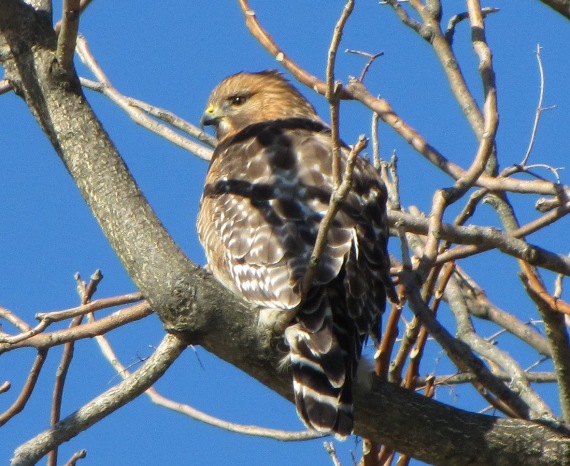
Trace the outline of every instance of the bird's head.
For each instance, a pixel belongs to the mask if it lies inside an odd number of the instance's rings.
[[[305,118],[320,121],[312,105],[278,72],[273,69],[256,73],[241,72],[224,79],[213,91],[209,98],[207,107],[201,119],[201,124],[205,126],[210,125],[214,127],[217,136],[220,140],[236,133],[250,125],[264,121],[288,118]]]

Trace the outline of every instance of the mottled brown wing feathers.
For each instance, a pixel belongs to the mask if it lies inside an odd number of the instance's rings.
[[[254,124],[221,142],[215,151],[207,177],[198,222],[198,229],[212,271],[217,278],[247,300],[263,308],[291,310],[301,303],[301,283],[305,275],[321,220],[327,210],[333,187],[330,131],[319,122],[296,118]],[[336,217],[312,288],[299,308],[295,321],[284,333],[289,346],[297,408],[300,416],[309,427],[324,432],[335,432],[342,437],[350,434],[352,427],[352,381],[365,337],[372,332],[376,337],[380,329],[374,328],[385,305],[387,287],[391,287],[388,274],[389,262],[386,247],[388,233],[385,209],[386,191],[376,172],[365,160],[359,158],[356,163],[353,188]],[[347,150],[343,150],[342,166],[345,162]]]

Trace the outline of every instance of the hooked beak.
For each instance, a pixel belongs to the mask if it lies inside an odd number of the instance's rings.
[[[200,124],[202,127],[216,125],[218,120],[222,117],[221,116],[216,114],[215,111],[214,107],[211,105],[207,107],[200,120]]]

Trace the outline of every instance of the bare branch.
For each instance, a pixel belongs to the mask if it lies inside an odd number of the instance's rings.
[[[539,44],[537,46],[536,54],[539,72],[540,79],[539,94],[539,98],[537,106],[529,143],[527,150],[520,164],[521,166],[526,166],[532,150],[533,148],[541,115],[546,110],[554,107],[544,108],[543,105],[544,93],[545,85],[544,72],[541,55],[541,48]]]
[[[4,307],[0,306],[0,318],[4,319],[13,325],[21,332],[28,332],[31,328],[26,322],[21,319],[15,314]]]
[[[479,140],[479,145],[473,161],[468,170],[459,177],[451,188],[444,190],[438,190],[434,195],[432,209],[429,218],[429,227],[421,265],[419,270],[425,274],[430,267],[434,264],[438,253],[438,242],[441,237],[441,231],[444,212],[447,206],[459,199],[474,185],[485,171],[488,163],[493,154],[495,145],[495,137],[498,126],[498,118],[494,71],[492,65],[492,56],[485,39],[483,16],[477,0],[468,1],[469,13],[473,34],[473,46],[479,58],[479,70],[482,78],[485,96],[485,100],[481,117],[475,112],[466,113],[468,120],[471,115],[477,115],[471,121]],[[446,41],[437,42],[441,35],[439,27],[439,18],[427,9],[423,7],[419,1],[413,0],[412,4],[421,15],[425,22],[431,26],[434,31],[432,42],[436,50],[440,50],[447,61],[452,59],[450,48]],[[457,88],[456,97],[466,99],[469,95],[460,74],[449,80],[453,89]],[[446,65],[445,69],[454,69]]]
[[[457,385],[461,384],[472,383],[476,380],[477,376],[472,373],[458,373],[460,374],[434,376],[434,382],[436,386],[445,385]],[[557,383],[557,376],[555,372],[525,372],[525,376],[530,383]],[[508,383],[512,377],[508,374],[503,372],[494,373],[498,379]],[[428,377],[417,377],[415,380],[415,386],[418,388],[423,388],[427,381]]]
[[[444,172],[456,179],[465,176],[465,170],[447,159],[433,147],[427,143],[419,133],[406,124],[402,118],[398,116],[386,100],[372,96],[366,89],[364,85],[356,79],[352,79],[347,86],[339,90],[341,98],[355,99],[377,113],[382,120],[388,124],[417,151]],[[239,0],[239,4],[244,15],[247,27],[254,37],[300,82],[321,94],[326,95],[327,84],[307,72],[290,59],[277,45],[267,31],[263,29],[256,17],[255,13],[249,6],[247,0]],[[483,174],[475,181],[477,186],[484,187],[494,191],[507,191],[523,193],[533,193],[547,195],[554,195],[560,192],[560,188],[549,182],[532,180],[520,180],[512,178],[501,179]],[[473,121],[475,127],[483,128],[482,117],[473,99],[466,95],[459,99],[461,106]],[[570,189],[567,185],[561,188],[570,198]],[[471,99],[473,105],[469,105],[466,99]],[[448,64],[444,69],[453,68]]]
[[[410,17],[404,8],[403,9],[398,0],[386,0],[385,4],[390,5],[403,23],[408,27],[417,32],[420,36],[425,38],[429,38],[429,33],[425,29],[421,23],[414,19]]]
[[[525,373],[515,360],[496,346],[478,336],[469,318],[469,314],[467,306],[459,287],[454,279],[451,279],[445,291],[446,298],[457,322],[457,336],[485,359],[490,360],[497,364],[511,376],[510,386],[530,408],[529,415],[530,419],[538,419],[546,417],[553,419],[555,415],[538,395],[530,386]]]
[[[462,12],[451,17],[448,23],[447,29],[444,35],[449,44],[452,45],[455,32],[455,28],[458,24],[464,20],[469,18],[469,14],[466,12]],[[490,14],[495,13],[500,11],[500,8],[490,7],[486,7],[481,9],[481,14],[485,17]]]
[[[79,25],[80,7],[80,0],[63,0],[63,11],[61,23],[61,29],[59,30],[56,56],[60,67],[67,72],[70,72],[73,66],[73,59]]]
[[[31,395],[34,389],[44,363],[47,355],[47,350],[40,350],[37,355],[30,371],[27,379],[18,397],[15,401],[4,413],[0,414],[0,426],[4,425],[12,418],[23,410]]]
[[[88,452],[84,449],[73,454],[69,461],[64,465],[67,466],[75,466],[78,460],[86,458]]]
[[[436,315],[446,289],[455,269],[455,263],[448,263],[441,267],[434,267],[424,286],[426,290],[423,295],[433,295],[433,300],[430,305],[430,309],[434,316]],[[424,351],[428,336],[427,328],[422,325],[416,338],[414,338],[415,342],[414,348],[410,351],[410,363],[404,381],[404,386],[410,388],[414,388],[414,381],[419,375],[420,362]],[[437,287],[435,283],[436,279],[438,279]]]
[[[389,363],[396,340],[398,336],[398,324],[400,320],[403,307],[404,306],[393,304],[390,314],[381,338],[380,344],[374,356],[375,364],[375,371],[377,376],[383,379],[387,379],[388,374],[394,368]]]
[[[340,102],[339,89],[341,89],[341,83],[335,81],[335,64],[337,52],[339,47],[345,25],[354,7],[354,0],[348,0],[335,27],[328,54],[326,73],[327,87],[326,96],[330,106],[331,124],[332,156],[332,166],[334,186],[337,190],[341,183],[341,171],[340,167],[341,147],[339,132],[339,114],[340,110],[339,103]]]
[[[35,463],[54,447],[67,441],[140,395],[161,377],[187,346],[187,344],[174,335],[167,334],[154,352],[135,373],[122,382],[103,393],[55,425],[31,439],[16,449],[10,465],[19,466]]]
[[[466,171],[446,158],[427,142],[419,133],[409,126],[405,122],[393,109],[385,99],[375,97],[368,92],[364,85],[356,80],[351,80],[344,89],[353,99],[362,103],[367,107],[378,113],[379,117],[393,129],[419,153],[445,173],[456,179],[465,176]],[[494,191],[506,191],[520,193],[531,193],[547,195],[557,195],[561,190],[570,197],[570,188],[566,185],[561,187],[549,182],[533,180],[521,180],[513,178],[499,178],[483,174],[477,179],[475,185]]]
[[[0,343],[0,354],[23,347],[33,347],[39,349],[44,349],[85,338],[91,338],[95,335],[106,333],[114,329],[134,321],[139,320],[153,313],[153,309],[147,301],[142,303],[128,308],[118,310],[111,315],[92,323],[86,324],[70,329],[61,330],[49,333],[42,333],[23,339],[17,343]]]
[[[213,151],[182,136],[166,126],[161,124],[150,118],[140,109],[139,101],[135,104],[127,97],[118,92],[112,85],[110,81],[96,61],[89,49],[86,41],[83,36],[79,36],[77,40],[77,51],[82,61],[93,73],[97,78],[99,82],[95,83],[84,78],[81,79],[82,85],[102,93],[108,97],[122,109],[138,124],[150,130],[171,142],[205,160],[209,160]],[[196,128],[193,131],[194,135],[202,132]]]
[[[451,47],[451,44],[443,34],[440,23],[441,19],[438,12],[426,7],[418,0],[413,0],[409,2],[422,19],[423,23],[419,26],[408,20],[406,15],[397,9],[395,11],[405,24],[417,32],[422,38],[430,43],[436,53],[449,82],[452,91],[460,107],[479,140],[483,132],[484,121],[476,102],[466,83],[459,63]],[[393,7],[394,2],[390,2]]]
[[[306,71],[289,58],[277,45],[267,31],[264,30],[257,19],[255,12],[251,9],[247,0],[237,0],[244,16],[246,25],[249,31],[270,54],[303,84],[325,96],[327,89],[326,83],[320,80]]]
[[[55,425],[60,419],[64,388],[67,376],[74,354],[74,341],[70,341],[65,344],[59,365],[57,369],[52,398],[52,405],[50,419],[50,425]],[[78,283],[78,289],[80,295],[81,303],[84,305],[89,302],[96,291],[98,285],[103,278],[101,270],[97,270],[91,275],[89,284],[87,286],[81,279],[79,273],[75,273],[75,278]],[[58,450],[57,446],[48,452],[48,466],[57,466]],[[73,318],[69,325],[69,329],[79,326],[84,316],[80,315]]]
[[[363,82],[364,78],[373,62],[378,58],[384,55],[384,52],[380,52],[375,54],[357,50],[347,49],[346,48],[345,53],[349,53],[364,56],[368,58],[368,60],[365,65],[358,79],[361,82]]]
[[[342,465],[339,459],[338,459],[334,445],[332,442],[324,442],[324,447],[327,452],[331,458],[332,462],[334,466],[342,466]]]
[[[458,247],[447,252],[441,253],[436,260],[436,264],[495,248],[509,255],[525,260],[530,263],[538,266],[568,275],[570,274],[570,257],[553,253],[537,246],[532,245],[518,238],[519,231],[515,230],[510,234],[503,233],[496,229],[488,227],[479,227],[472,225],[465,227],[443,223],[439,232],[441,238],[454,243],[467,244],[472,246]],[[391,225],[397,225],[404,228],[408,232],[426,235],[428,230],[428,223],[427,219],[397,211],[389,211],[388,214]]]
[[[180,130],[200,141],[213,148],[217,146],[217,139],[168,110],[153,106],[147,103],[131,97],[126,97],[128,103],[132,106],[140,109],[152,116],[166,122],[175,128]]]
[[[143,299],[142,293],[137,292],[127,294],[109,298],[104,298],[95,300],[74,308],[60,311],[55,311],[47,313],[36,313],[35,318],[39,320],[47,320],[50,322],[57,322],[78,316],[83,315],[100,310],[123,305],[137,302]]]
[[[374,168],[379,172],[381,172],[382,166],[381,168],[380,148],[380,142],[378,130],[378,113],[372,113],[371,132],[372,147],[373,155],[373,160],[372,158]],[[383,181],[386,176],[382,176]]]
[[[523,322],[513,315],[503,310],[492,304],[483,291],[467,274],[461,267],[456,266],[456,277],[458,284],[462,289],[462,293],[464,297],[468,302],[468,309],[470,314],[478,318],[489,320],[521,340],[533,348],[539,353],[550,358],[552,357],[552,352],[548,341],[531,327],[528,323]]]
[[[329,206],[325,215],[321,221],[315,244],[302,285],[303,295],[306,295],[312,283],[316,273],[319,260],[326,246],[328,232],[341,205],[351,190],[354,166],[356,159],[361,151],[366,147],[368,141],[362,134],[358,141],[352,148],[348,156],[342,182],[338,188],[331,195]]]
[[[254,436],[270,438],[281,441],[297,441],[308,440],[322,437],[323,435],[317,432],[313,431],[290,432],[286,431],[238,424],[222,420],[207,414],[183,403],[173,401],[159,394],[155,387],[150,387],[145,392],[152,402],[157,405],[171,410],[187,416],[196,420],[231,432]],[[119,360],[106,337],[101,335],[95,337],[95,338],[103,355],[116,371],[122,379],[126,379],[131,376],[128,370]]]
[[[57,311],[49,313],[40,313],[36,314],[36,318],[41,321],[35,327],[31,328],[29,327],[21,333],[13,336],[0,336],[0,354],[3,348],[7,348],[12,345],[28,340],[34,336],[40,334],[52,323],[87,314],[87,313],[106,308],[139,301],[142,299],[141,293],[132,293],[126,295],[98,300],[78,307],[62,311]]]
[[[497,380],[481,360],[474,355],[465,343],[455,339],[435,318],[412,283],[406,284],[408,300],[411,308],[430,333],[442,347],[455,365],[463,372],[475,372],[478,376],[475,386],[483,397],[484,397],[500,410],[516,417],[528,418],[528,407],[517,395],[501,382]]]
[[[523,273],[521,278],[527,292],[536,304],[544,322],[547,336],[551,342],[552,352],[552,357],[558,380],[559,398],[563,416],[566,422],[570,422],[570,342],[564,320],[564,316],[556,310],[553,306],[556,302],[546,291],[539,277],[530,265],[523,261],[519,261]]]
[[[74,352],[74,341],[65,344],[59,365],[57,369],[52,398],[52,405],[50,419],[50,425],[54,425],[60,420],[61,410],[61,406],[63,398],[63,393],[67,376]],[[57,446],[48,452],[48,466],[57,466],[58,452]],[[72,319],[69,328],[71,329],[80,325],[83,316],[79,316]]]

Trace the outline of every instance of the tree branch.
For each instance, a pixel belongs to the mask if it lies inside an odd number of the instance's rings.
[[[48,429],[17,448],[11,461],[11,466],[22,466],[34,464],[55,446],[67,441],[105,417],[112,413],[141,394],[160,378],[187,346],[183,341],[173,335],[167,334],[151,356],[146,360],[140,368],[127,379],[94,399],[78,410]]]
[[[5,412],[0,414],[0,426],[4,425],[9,420],[23,410],[33,391],[39,376],[47,355],[47,350],[39,350],[28,376],[28,377],[18,397],[15,401]]]
[[[526,290],[537,306],[544,321],[547,336],[551,342],[552,352],[552,356],[558,380],[560,402],[564,418],[567,423],[570,421],[570,342],[564,319],[563,314],[557,312],[555,300],[546,292],[538,276],[533,269],[533,268],[523,261],[519,261],[523,273],[521,277]]]
[[[241,434],[275,439],[281,441],[300,441],[313,439],[322,437],[323,434],[309,430],[294,432],[238,424],[226,421],[207,414],[189,405],[171,400],[161,395],[154,387],[150,387],[145,392],[152,402],[157,405],[187,416],[200,422],[222,429]],[[130,372],[119,360],[112,348],[108,340],[104,335],[95,337],[98,344],[103,355],[116,371],[119,376],[124,380],[131,376]]]
[[[67,72],[73,72],[73,59],[78,31],[79,26],[80,8],[80,0],[63,0],[63,11],[61,24],[61,28],[58,35],[57,44],[57,51],[56,56],[60,67]]]

